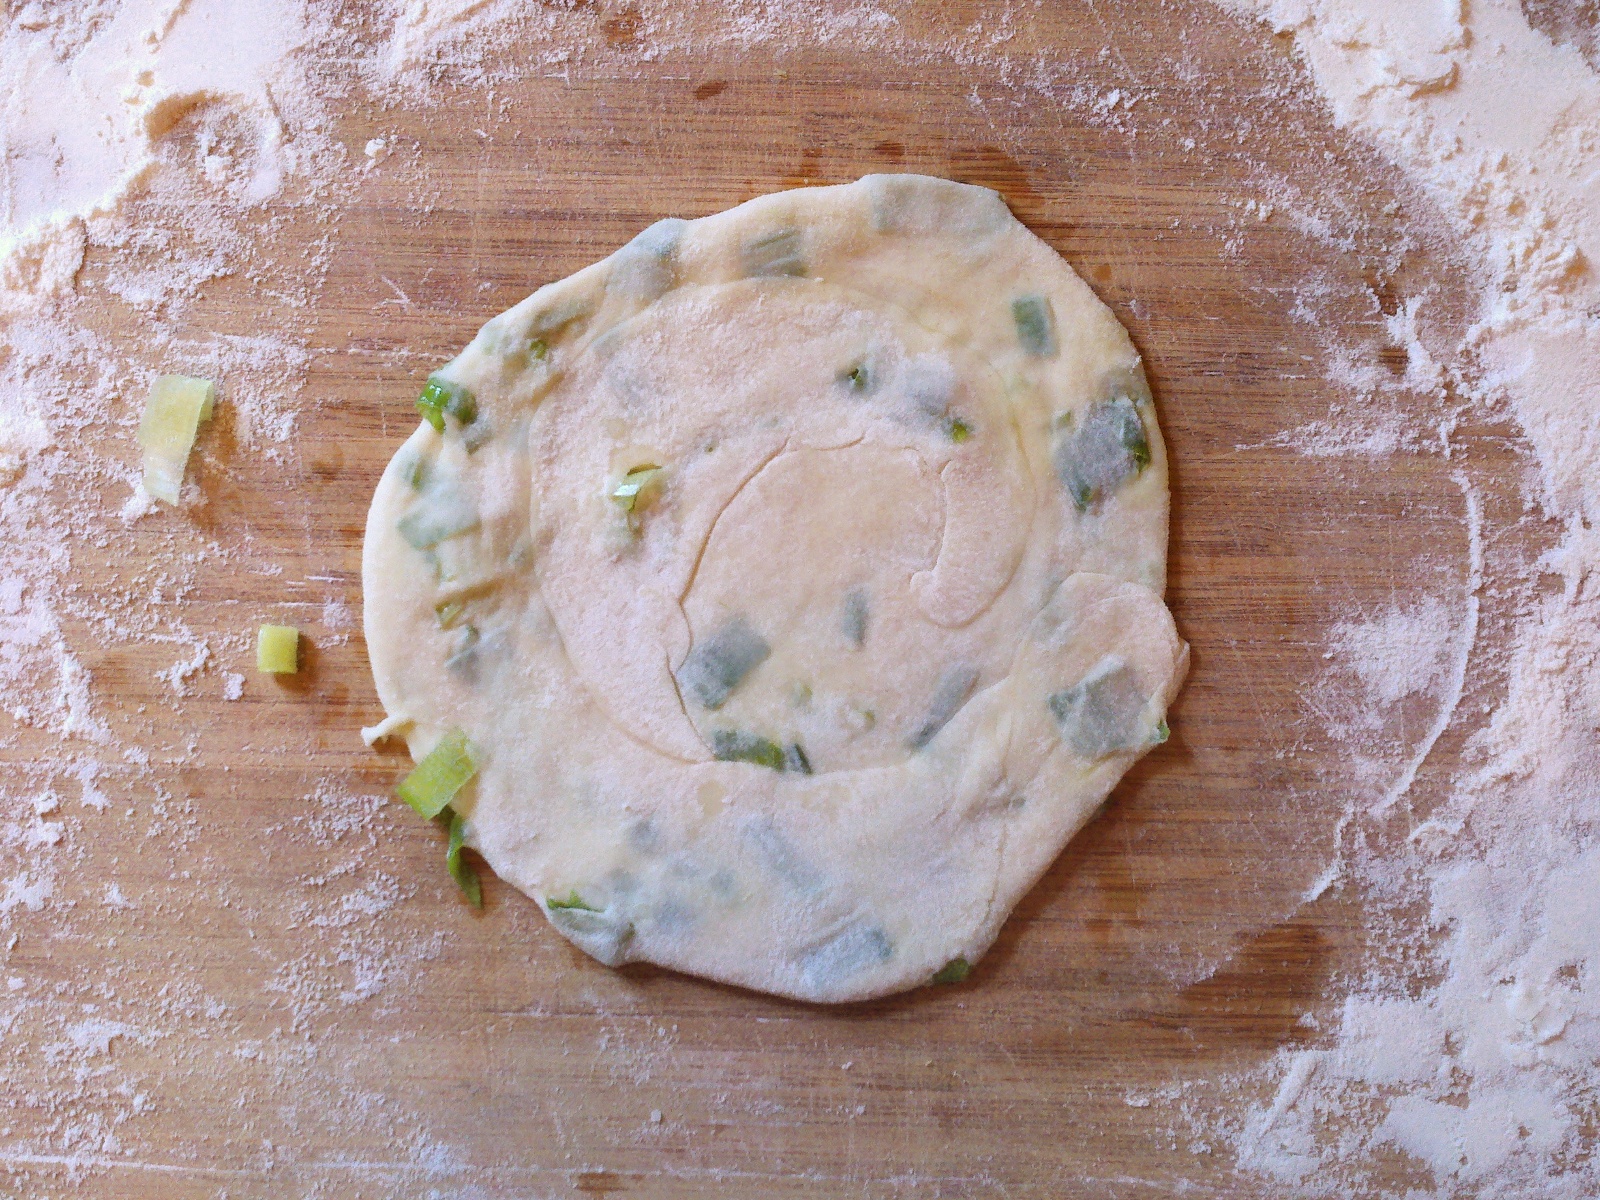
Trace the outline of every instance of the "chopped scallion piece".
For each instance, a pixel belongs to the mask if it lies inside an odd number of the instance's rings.
[[[877,385],[877,378],[872,366],[870,359],[862,359],[838,376],[839,381],[853,392],[865,395],[873,392]]]
[[[451,670],[470,674],[474,664],[474,657],[480,638],[479,630],[470,624],[463,627],[454,649],[446,660],[446,667]]]
[[[813,774],[812,766],[802,746],[797,742],[791,742],[784,749],[783,771],[807,775]]]
[[[628,243],[628,247],[660,259],[669,258],[675,253],[689,222],[679,218],[664,218],[653,223],[637,235]]]
[[[1158,745],[1163,744],[1169,740],[1171,731],[1167,721],[1164,719],[1158,723],[1153,733],[1153,742]]]
[[[1063,739],[1072,750],[1086,759],[1094,761],[1115,753],[1134,749],[1144,742],[1140,718],[1147,699],[1133,670],[1117,655],[1107,654],[1076,684],[1050,696],[1048,702]]]
[[[601,911],[583,901],[575,889],[571,889],[566,899],[551,897],[546,898],[546,905],[548,909],[559,910],[574,910],[590,912],[597,912]]]
[[[743,248],[745,275],[751,277],[805,276],[806,268],[803,252],[803,235],[801,229],[789,227],[778,229],[747,242]]]
[[[893,942],[881,927],[868,925],[863,922],[847,927],[834,937],[804,955],[800,963],[802,977],[813,986],[843,980],[891,959],[895,950]]]
[[[435,605],[436,617],[441,628],[448,630],[465,610],[465,603],[459,600],[451,600]]]
[[[543,338],[533,338],[529,345],[528,353],[535,361],[543,361],[549,354],[549,345]]]
[[[531,331],[536,337],[557,333],[573,322],[589,315],[592,309],[592,301],[586,296],[570,298],[539,313],[530,322]]]
[[[952,417],[947,420],[945,428],[947,434],[952,441],[958,444],[966,442],[972,436],[973,428],[969,423],[958,417]]]
[[[978,672],[969,666],[957,665],[946,669],[942,674],[923,721],[913,733],[908,742],[911,749],[920,750],[930,742],[961,708],[978,680]]]
[[[293,674],[298,672],[298,654],[299,632],[294,626],[262,625],[258,632],[256,660],[258,673]]]
[[[414,490],[421,490],[426,484],[429,471],[429,461],[424,455],[414,454],[407,454],[397,462],[396,468],[404,482]]]
[[[153,384],[139,425],[138,440],[143,452],[144,489],[154,498],[172,504],[177,504],[186,467],[200,423],[210,418],[214,405],[215,387],[209,380],[181,376],[161,376]]]
[[[749,732],[734,730],[715,730],[713,734],[713,753],[716,760],[744,762],[782,772],[786,768],[786,755],[784,749],[771,740]]]
[[[1150,462],[1149,442],[1136,403],[1125,394],[1107,400],[1094,402],[1076,429],[1070,424],[1063,426],[1058,436],[1054,457],[1057,473],[1079,510],[1084,512],[1092,504],[1141,472]]]
[[[473,392],[436,374],[430,377],[416,404],[418,411],[438,433],[443,433],[445,429],[445,416],[449,415],[463,426],[472,424],[477,416],[477,407]]]
[[[964,957],[958,957],[951,960],[932,977],[931,983],[942,985],[959,983],[967,979],[971,972],[971,966]]]
[[[1038,294],[1028,294],[1013,299],[1011,307],[1019,344],[1026,354],[1036,357],[1054,357],[1058,351],[1058,345],[1054,312],[1049,298]]]
[[[479,515],[472,502],[457,489],[430,491],[419,498],[410,510],[396,523],[399,533],[412,547],[421,550],[430,550],[441,542],[476,528],[479,523]]]
[[[643,464],[630,469],[623,478],[609,493],[611,499],[615,502],[626,512],[633,512],[641,497],[663,473],[663,468],[655,464]]]
[[[449,820],[449,837],[446,858],[447,870],[470,902],[476,907],[482,908],[482,896],[481,883],[476,869],[462,858],[464,846],[464,822],[459,813],[447,808]]]
[[[746,676],[770,656],[770,645],[740,616],[731,619],[709,638],[693,647],[677,674],[679,686],[704,708],[714,710],[720,707]]]
[[[855,587],[844,595],[841,617],[841,629],[846,639],[853,648],[860,649],[864,644],[870,613],[869,599],[867,591],[864,587]]]
[[[398,788],[398,796],[421,815],[430,818],[437,816],[476,773],[478,768],[476,749],[461,730],[449,730],[408,775]]]

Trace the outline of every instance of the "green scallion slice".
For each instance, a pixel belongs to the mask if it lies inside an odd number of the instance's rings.
[[[470,675],[475,664],[475,655],[480,639],[479,629],[469,623],[462,628],[454,648],[446,660],[446,669]]]
[[[694,645],[677,674],[679,687],[705,709],[715,710],[720,707],[747,676],[770,656],[771,646],[741,615],[729,620],[709,638]]]
[[[430,818],[437,816],[475,775],[478,768],[476,749],[461,730],[449,730],[406,777],[397,790],[398,796],[421,815]]]
[[[399,534],[416,550],[429,550],[448,539],[476,528],[480,520],[478,512],[470,500],[457,489],[435,489],[419,497],[412,507],[397,523]]]
[[[435,607],[435,614],[441,629],[449,629],[465,610],[466,606],[464,602],[459,600],[452,600],[439,603]]]
[[[868,592],[865,587],[856,587],[846,592],[843,601],[841,615],[841,630],[848,643],[855,649],[862,648],[866,637],[870,613],[870,604]]]
[[[587,295],[570,298],[538,313],[530,322],[530,331],[537,337],[556,334],[575,321],[588,316],[593,308],[593,301]]]
[[[847,370],[840,373],[837,380],[851,391],[863,395],[871,394],[876,388],[877,376],[873,369],[870,359],[862,359],[854,364]]]
[[[1167,721],[1163,719],[1158,724],[1153,732],[1152,739],[1154,744],[1163,744],[1169,740],[1171,731]]]
[[[529,356],[537,361],[544,361],[549,354],[549,345],[543,338],[533,338],[529,344],[528,351]]]
[[[979,678],[978,670],[966,665],[956,665],[948,668],[942,673],[924,719],[907,741],[912,750],[919,750],[926,746],[963,706]]]
[[[1140,473],[1151,461],[1149,441],[1136,402],[1125,394],[1092,403],[1079,425],[1067,424],[1060,427],[1053,457],[1057,473],[1079,511],[1085,511],[1094,503]]]
[[[643,464],[630,469],[623,478],[609,493],[610,498],[626,512],[633,512],[641,497],[646,491],[663,473],[663,468],[655,464]]]
[[[396,469],[403,481],[414,490],[422,490],[427,481],[429,472],[429,461],[423,454],[408,453],[396,461]]]
[[[802,230],[786,226],[746,242],[742,249],[746,277],[797,277],[806,275]]]
[[[788,744],[784,750],[783,770],[793,773],[807,775],[813,774],[813,770],[808,758],[801,744],[796,741]]]
[[[470,902],[476,907],[482,908],[482,896],[481,883],[476,869],[464,860],[462,854],[464,847],[464,822],[460,814],[447,808],[449,820],[449,837],[446,858],[447,870]]]
[[[713,731],[712,744],[714,757],[718,760],[744,762],[782,772],[785,768],[786,756],[784,749],[769,739],[745,731],[724,729]]]
[[[950,417],[946,423],[945,430],[951,441],[958,444],[966,442],[972,436],[973,428],[968,422],[958,417]]]
[[[951,960],[932,976],[931,983],[942,985],[959,983],[967,979],[971,972],[971,966],[964,957],[958,957]]]
[[[575,889],[571,889],[568,896],[564,899],[553,897],[546,897],[546,908],[554,910],[573,910],[589,912],[596,912],[600,911],[582,900],[579,894]]]
[[[1094,761],[1147,744],[1140,716],[1148,700],[1133,669],[1116,654],[1104,655],[1079,682],[1050,696],[1047,702],[1057,722],[1061,736],[1069,748],[1086,759]]]
[[[419,412],[437,432],[443,433],[445,429],[445,416],[449,415],[463,426],[471,425],[477,416],[477,407],[473,392],[436,374],[431,376],[416,403]]]
[[[1055,317],[1050,300],[1041,294],[1029,294],[1013,298],[1011,308],[1019,344],[1025,353],[1034,357],[1054,357],[1058,351]]]

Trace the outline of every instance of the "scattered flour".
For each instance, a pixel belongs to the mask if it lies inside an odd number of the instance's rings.
[[[1356,876],[1379,886],[1409,872],[1424,882],[1439,983],[1416,992],[1408,975],[1379,965],[1349,999],[1328,1047],[1283,1054],[1276,1097],[1246,1118],[1235,1140],[1241,1165],[1307,1196],[1368,1196],[1391,1167],[1384,1146],[1420,1165],[1434,1195],[1588,1197],[1600,1184],[1590,1151],[1600,1096],[1600,828],[1600,597],[1591,581],[1600,553],[1590,526],[1600,512],[1600,289],[1592,266],[1600,250],[1600,81],[1576,45],[1555,43],[1511,0],[1422,0],[1401,6],[1376,0],[1258,0],[1238,5],[1289,33],[1337,120],[1365,134],[1427,193],[1469,251],[1481,298],[1477,319],[1448,365],[1413,349],[1410,366],[1424,386],[1453,377],[1481,403],[1508,403],[1537,452],[1542,510],[1567,530],[1544,564],[1563,586],[1523,611],[1513,637],[1505,698],[1468,750],[1477,767],[1461,773],[1446,804],[1417,826],[1404,851],[1361,863]],[[1375,713],[1435,684],[1444,670],[1452,624],[1447,613],[1401,609],[1334,629],[1329,652],[1357,672]],[[1417,346],[1415,297],[1395,319],[1395,336]],[[1377,931],[1397,937],[1405,923],[1377,914]],[[1304,452],[1325,453],[1321,431],[1310,431]]]
[[[301,1190],[332,1194],[328,1179],[373,1179],[410,1195],[469,1173],[462,1152],[353,1062],[411,1061],[393,1015],[434,993],[451,946],[436,926],[407,920],[418,880],[386,867],[401,835],[384,798],[332,775],[294,783],[300,815],[237,840],[251,852],[222,854],[207,829],[230,819],[228,777],[187,785],[184,773],[204,770],[205,704],[254,700],[245,646],[181,620],[200,578],[273,576],[271,553],[232,532],[169,522],[138,485],[132,455],[84,454],[85,447],[128,446],[148,379],[170,369],[216,377],[238,443],[291,471],[311,401],[297,385],[319,354],[305,310],[318,299],[329,243],[288,243],[283,209],[299,205],[333,229],[355,182],[411,163],[416,148],[383,128],[346,146],[331,133],[337,111],[426,107],[451,87],[480,92],[491,130],[498,83],[530,71],[581,81],[609,45],[636,67],[703,50],[810,47],[953,62],[994,85],[971,99],[1003,131],[1007,105],[1038,106],[1137,138],[1140,118],[1198,68],[1180,55],[1166,78],[1102,80],[1050,45],[1024,50],[1032,4],[997,4],[955,34],[907,4],[604,5],[506,0],[409,0],[361,12],[316,0],[135,0],[119,5],[14,3],[0,17],[0,347],[9,380],[0,412],[0,748],[9,776],[0,781],[0,1095],[0,1167],[24,1194],[63,1195],[142,1148],[141,1121],[193,1102],[232,1114],[241,1064],[277,1136],[392,1148],[392,1162],[337,1162]],[[1330,334],[1320,371],[1349,394],[1349,410],[1283,431],[1269,446],[1324,461],[1385,459],[1450,445],[1396,402],[1396,388],[1511,416],[1538,458],[1530,501],[1560,530],[1498,662],[1479,646],[1477,596],[1488,593],[1477,501],[1463,483],[1473,570],[1463,607],[1401,593],[1388,610],[1349,612],[1326,632],[1324,675],[1307,688],[1309,714],[1349,751],[1349,804],[1335,860],[1307,899],[1341,885],[1366,893],[1372,963],[1314,1033],[1201,1103],[1186,1084],[1117,1093],[1136,1114],[1163,1113],[1195,1158],[1230,1157],[1241,1196],[1395,1196],[1389,1178],[1415,1179],[1409,1196],[1589,1197],[1600,1188],[1592,1134],[1600,1112],[1600,804],[1600,320],[1600,94],[1593,29],[1559,4],[1505,0],[1231,0],[1228,8],[1287,36],[1334,118],[1367,139],[1427,196],[1472,273],[1479,305],[1462,343],[1445,348],[1426,337],[1432,295],[1403,295],[1383,319],[1405,362],[1398,381]],[[668,1073],[676,1034],[650,1017],[607,1014],[598,1071],[632,1089]],[[1409,791],[1470,693],[1496,702],[1459,757],[1444,804],[1414,811]],[[1269,178],[1233,211],[1251,224],[1281,221],[1329,246],[1345,237],[1314,199]],[[187,922],[261,1003],[230,1005],[200,952],[181,962],[148,950],[153,923]],[[358,596],[316,580],[294,580],[323,647],[354,639]],[[39,951],[53,935],[100,939],[106,968],[99,978],[66,978]],[[192,321],[209,289],[249,288],[251,323],[227,330]],[[263,869],[285,882],[276,906],[255,907],[233,879]],[[238,1158],[240,1174],[266,1180],[294,1155],[271,1145]],[[1286,302],[1306,327],[1325,321],[1328,300],[1310,281]],[[136,546],[115,570],[88,575],[79,547]],[[148,332],[137,347],[106,332],[110,309]],[[274,857],[286,845],[317,871],[294,877]],[[203,514],[209,491],[192,483],[181,513]],[[426,302],[391,283],[397,309]],[[183,729],[153,719],[177,704]],[[1360,833],[1399,820],[1398,838]],[[565,1004],[597,1005],[581,983]]]

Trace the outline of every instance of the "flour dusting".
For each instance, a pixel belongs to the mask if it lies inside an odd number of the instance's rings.
[[[1395,1167],[1385,1149],[1420,1168],[1431,1195],[1576,1197],[1594,1195],[1597,1177],[1590,1153],[1600,1060],[1600,930],[1593,911],[1600,878],[1600,756],[1592,733],[1600,720],[1595,677],[1600,609],[1588,580],[1599,559],[1589,526],[1600,498],[1596,480],[1600,384],[1593,263],[1600,250],[1600,82],[1575,45],[1556,42],[1510,0],[1436,0],[1402,7],[1363,0],[1263,0],[1249,7],[1294,42],[1336,118],[1369,138],[1426,191],[1469,253],[1481,305],[1450,365],[1412,353],[1413,368],[1438,387],[1451,375],[1482,404],[1508,403],[1538,451],[1537,494],[1547,515],[1567,530],[1544,562],[1562,588],[1523,609],[1512,638],[1505,695],[1469,746],[1469,766],[1458,771],[1446,804],[1416,821],[1403,849],[1361,862],[1355,875],[1380,886],[1409,871],[1424,885],[1438,983],[1418,990],[1405,975],[1379,964],[1348,1000],[1328,1047],[1283,1054],[1276,1097],[1247,1115],[1235,1138],[1241,1165],[1309,1196],[1365,1196]],[[1448,614],[1404,609],[1333,629],[1330,652],[1358,675],[1372,708],[1344,718],[1368,731],[1378,713],[1439,680],[1452,632]],[[1397,315],[1399,336],[1414,344],[1415,297]],[[1381,937],[1404,936],[1379,911],[1371,917]],[[1319,434],[1304,443],[1306,453],[1324,452]]]
[[[905,3],[403,0],[33,2],[0,12],[0,521],[0,1193],[33,1196],[169,1194],[602,1194],[669,1164],[673,1186],[730,1198],[778,1187],[773,1164],[835,1194],[1361,1197],[1591,1197],[1600,1189],[1593,1139],[1600,1114],[1600,533],[1600,60],[1593,6],[1541,0],[1228,0],[1220,5],[1111,0],[1060,14],[1020,0],[942,9]],[[286,687],[253,672],[254,626],[292,620],[337,679],[358,677],[360,597],[328,483],[350,469],[335,420],[400,439],[405,390],[455,344],[411,345],[391,332],[461,329],[632,235],[646,214],[612,214],[606,244],[550,218],[549,152],[571,110],[619,141],[594,157],[633,170],[658,140],[720,128],[757,69],[792,126],[808,129],[815,97],[848,85],[863,111],[762,166],[760,190],[905,163],[967,120],[967,142],[925,165],[991,182],[1096,282],[1163,256],[1183,221],[1198,221],[1251,300],[1315,348],[1282,370],[1284,411],[1221,449],[1288,462],[1326,488],[1340,546],[1356,559],[1415,521],[1441,530],[1358,604],[1334,595],[1280,647],[1196,641],[1197,663],[1251,650],[1307,654],[1294,719],[1249,724],[1258,796],[1290,792],[1307,813],[1293,839],[1250,810],[1203,849],[1261,840],[1290,897],[1276,927],[1230,939],[1222,914],[1261,880],[1189,882],[1192,946],[1136,940],[1160,882],[1137,878],[1140,846],[1186,823],[1133,825],[1049,881],[1007,961],[962,990],[844,1019],[753,1005],[734,1022],[703,1018],[726,1000],[651,979],[586,974],[517,906],[491,904],[492,954],[443,873],[438,832],[387,799],[401,760],[367,755],[354,736],[378,709],[309,677]],[[151,379],[171,371],[216,379],[219,399],[175,508],[143,492],[134,430]],[[1284,112],[1331,122],[1385,169],[1396,244],[1373,252],[1339,155],[1307,141],[1302,162],[1246,165],[1249,184],[1214,194],[1216,160],[1260,146]],[[1279,1023],[1218,1052],[1231,1013],[1276,997],[1279,935],[1305,951],[1331,901],[1358,915],[1361,959],[1287,997]],[[1223,326],[1184,346],[1138,294],[1126,306],[1157,379],[1200,375],[1218,412],[1246,373]],[[1063,921],[1150,967],[1128,1011],[1095,1011],[1083,963],[1041,962],[1039,930]],[[1051,206],[1106,167],[1089,155],[1038,187],[1028,146],[1093,128],[1130,181],[1107,214]],[[530,242],[491,246],[471,218],[484,178],[443,152],[464,137],[509,172]],[[1253,259],[1274,231],[1325,264],[1375,260],[1359,312],[1332,268]],[[1443,491],[1368,519],[1363,487],[1387,474],[1444,480]],[[418,214],[452,225],[451,261],[402,272]],[[1097,1027],[1147,1038],[1148,1056],[1091,1074]],[[1290,788],[1277,773],[1316,738],[1338,749],[1338,770]],[[1054,1029],[1006,989],[1080,987]],[[370,265],[370,295],[329,285],[342,254]],[[999,1115],[1024,1138],[1005,1153],[965,1137]],[[917,97],[885,123],[859,76]],[[1061,889],[1092,902],[1097,878],[1117,882],[1093,916],[1062,915]],[[373,381],[360,413],[328,381],[332,371]],[[926,85],[940,72],[965,81],[954,109],[939,109]],[[709,159],[693,166],[730,194],[756,183]],[[1491,425],[1527,451],[1478,465]],[[615,99],[638,82],[661,83],[642,117]],[[1294,408],[1297,381],[1338,394],[1332,406]],[[1161,758],[1133,802],[1160,816]],[[1178,443],[1178,494],[1186,467],[1216,448]],[[1244,544],[1263,511],[1249,501],[1232,534]],[[1433,254],[1447,263],[1416,284],[1406,264]],[[669,172],[654,182],[677,203],[689,185]]]

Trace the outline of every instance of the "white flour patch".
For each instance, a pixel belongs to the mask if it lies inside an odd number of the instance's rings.
[[[735,4],[706,19],[678,6],[415,0],[352,14],[320,1],[134,3],[12,4],[0,26],[0,304],[7,383],[0,411],[0,739],[9,772],[0,782],[0,1086],[16,1103],[0,1136],[6,1186],[33,1195],[46,1172],[59,1193],[170,1149],[158,1124],[198,1096],[211,1114],[260,1113],[242,1169],[271,1179],[303,1140],[325,1139],[345,1171],[292,1184],[308,1192],[471,1175],[463,1136],[352,1075],[364,1063],[412,1064],[408,1031],[384,1024],[420,996],[449,996],[450,936],[405,923],[434,886],[376,866],[404,818],[376,788],[284,773],[295,816],[261,820],[203,756],[207,704],[263,702],[245,642],[256,615],[224,608],[224,630],[182,625],[202,576],[281,580],[333,648],[356,640],[353,600],[318,581],[288,579],[250,535],[205,524],[237,455],[258,456],[291,475],[314,400],[300,386],[322,352],[311,323],[332,241],[286,242],[290,205],[334,231],[355,181],[414,167],[422,153],[383,104],[415,112],[466,90],[483,103],[485,134],[504,129],[500,83],[531,71],[583,82],[720,45],[962,63],[974,81],[971,103],[1003,143],[1012,111],[1048,105],[1054,119],[1119,131],[1138,155],[1140,119],[1172,85],[1205,86],[1200,59],[1180,56],[1165,77],[1109,82],[1072,57],[1082,49],[1034,45],[1033,5],[997,5],[951,33],[908,4]],[[1405,788],[1450,721],[1480,654],[1460,589],[1398,591],[1388,607],[1344,612],[1320,648],[1339,695],[1311,714],[1346,739],[1360,799],[1350,829],[1377,810],[1408,826],[1401,846],[1341,855],[1312,893],[1346,882],[1417,902],[1421,914],[1369,910],[1375,961],[1309,1041],[1205,1100],[1193,1082],[1125,1091],[1129,1114],[1167,1113],[1196,1162],[1236,1158],[1239,1194],[1353,1198],[1384,1193],[1393,1163],[1421,1196],[1589,1198],[1600,1188],[1592,1146],[1600,1055],[1600,749],[1600,296],[1600,162],[1593,30],[1570,16],[1584,6],[1502,0],[1251,0],[1244,8],[1290,34],[1327,106],[1420,186],[1473,271],[1481,302],[1463,344],[1445,349],[1425,336],[1430,297],[1404,296],[1382,318],[1406,365],[1399,375],[1330,336],[1314,372],[1349,393],[1345,410],[1286,430],[1266,445],[1313,459],[1370,462],[1439,450],[1448,435],[1409,415],[1399,390],[1507,411],[1536,451],[1535,513],[1563,530],[1505,650],[1505,682],[1442,807],[1412,814]],[[220,426],[201,437],[183,507],[174,513],[142,493],[133,431],[151,377],[174,370],[218,379]],[[1280,221],[1324,246],[1351,247],[1337,202],[1269,178],[1229,210],[1248,225]],[[617,1018],[602,1036],[594,1079],[630,1085],[672,1077],[675,1029]],[[1308,329],[1334,323],[1338,296],[1311,279],[1280,307]],[[94,947],[100,969],[81,978],[52,974],[51,939]],[[249,323],[214,329],[207,296],[248,289]],[[388,313],[434,304],[409,280],[376,293]],[[348,146],[334,140],[335,115],[369,105],[374,124]],[[287,881],[280,896],[251,900],[235,880],[255,871]],[[172,927],[192,934],[193,958],[147,952]],[[232,1007],[213,994],[215,960],[239,974],[225,984],[254,1002]],[[117,570],[87,577],[85,546],[119,551]],[[1381,742],[1398,713],[1415,728],[1411,751]],[[1426,980],[1391,946],[1430,942]],[[299,882],[282,865],[289,849],[319,864]],[[594,1010],[604,997],[581,985],[560,1002]],[[391,1168],[345,1147],[396,1147]],[[560,1097],[535,1119],[574,1123]],[[1009,1187],[981,1164],[974,1187]],[[1568,17],[1533,27],[1523,9]],[[443,183],[417,176],[429,204]],[[1106,26],[1106,57],[1126,32]],[[247,1138],[221,1117],[217,1137]],[[283,766],[262,735],[261,762]]]
[[[1588,525],[1600,508],[1600,340],[1592,316],[1600,293],[1590,266],[1600,248],[1599,80],[1574,46],[1553,44],[1511,0],[1434,0],[1405,7],[1368,0],[1260,0],[1236,5],[1289,32],[1337,119],[1368,137],[1423,189],[1464,245],[1481,289],[1481,311],[1453,363],[1440,362],[1421,344],[1414,301],[1389,318],[1391,336],[1408,350],[1407,383],[1435,390],[1454,377],[1478,397],[1508,402],[1539,456],[1538,501],[1569,530],[1547,562],[1565,588],[1518,613],[1503,697],[1469,747],[1477,768],[1459,774],[1447,803],[1417,825],[1405,846],[1352,863],[1357,879],[1383,890],[1402,877],[1419,883],[1429,907],[1438,983],[1416,991],[1406,971],[1379,966],[1349,998],[1326,1046],[1281,1055],[1276,1098],[1246,1114],[1233,1139],[1239,1166],[1305,1196],[1362,1196],[1384,1179],[1395,1155],[1430,1184],[1417,1195],[1588,1197],[1600,1183],[1588,1145],[1600,1092],[1592,1067],[1600,1057],[1600,840],[1600,749],[1597,745],[1600,601],[1590,580],[1600,555]],[[1465,616],[1422,602],[1335,628],[1329,654],[1362,688],[1372,715],[1343,715],[1371,732],[1383,711],[1434,690],[1460,699],[1467,670],[1450,667],[1458,644],[1476,641],[1476,583],[1473,609]],[[1374,940],[1401,942],[1410,924],[1379,909],[1371,916]],[[1291,437],[1307,454],[1321,452],[1322,430]],[[1482,571],[1482,538],[1475,538],[1475,573]]]

